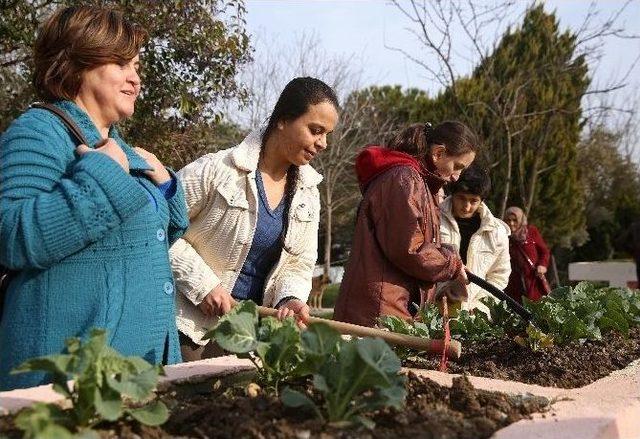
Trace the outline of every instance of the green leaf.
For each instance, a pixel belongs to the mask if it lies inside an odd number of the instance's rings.
[[[63,439],[72,438],[72,435],[66,427],[71,425],[68,414],[58,406],[54,404],[36,403],[30,407],[19,412],[16,416],[14,422],[17,428],[21,430],[25,433],[24,437],[28,439],[31,438],[58,438]]]
[[[317,374],[316,373],[313,377],[313,385],[316,389],[325,394],[329,394],[330,390],[326,380],[324,376]]]
[[[309,397],[298,391],[294,390],[289,387],[285,387],[281,395],[281,400],[283,404],[289,407],[298,408],[308,408],[316,410],[316,405]]]
[[[296,372],[300,376],[308,375],[317,372],[325,360],[332,355],[336,355],[343,341],[339,333],[329,326],[323,323],[315,323],[308,326],[308,329],[301,334],[301,340],[302,362],[298,367]]]
[[[258,340],[263,341],[269,341],[273,335],[277,330],[283,326],[283,322],[276,318],[272,317],[265,317],[260,320],[260,324],[258,329],[257,336]]]
[[[16,368],[11,373],[13,374],[32,371],[41,371],[66,376],[68,371],[69,364],[72,359],[72,355],[62,354],[46,356],[31,359],[26,361]]]
[[[381,378],[388,381],[387,374],[395,374],[399,373],[401,366],[400,360],[390,347],[381,339],[364,338],[356,341],[357,351],[360,357],[363,361],[379,374]]]
[[[113,390],[106,388],[101,391],[96,388],[94,400],[96,412],[103,418],[109,421],[116,421],[122,414],[122,401],[119,393]]]
[[[274,331],[268,343],[261,342],[256,350],[262,362],[262,367],[266,372],[269,377],[267,380],[269,385],[277,387],[279,381],[289,378],[301,362],[299,354],[300,350],[300,334],[294,319],[286,319],[281,326]]]
[[[70,378],[69,373],[73,367],[71,366],[73,362],[73,355],[59,354],[30,359],[11,371],[11,374],[23,373],[31,371],[43,371],[50,374],[51,380],[53,384],[53,390],[61,394],[66,397],[71,397],[67,386],[67,382]]]
[[[220,323],[213,331],[213,337],[222,348],[230,352],[236,353],[249,352],[255,349],[258,343],[256,336],[255,324],[256,322],[254,317],[248,314],[241,314],[231,317],[227,320]]]
[[[134,356],[126,357],[126,361],[132,366],[135,371],[139,373],[147,370],[152,367],[156,367],[140,357]],[[157,370],[159,375],[163,373],[162,366]]]
[[[36,434],[32,436],[27,435],[24,437],[32,437],[35,439],[77,439],[77,436],[71,433],[70,431],[63,427],[55,424],[48,424],[41,430]]]
[[[367,429],[372,430],[374,430],[376,425],[374,421],[364,416],[355,416],[353,419]]]
[[[97,371],[95,366],[100,362],[98,360],[106,349],[112,349],[107,346],[107,334],[105,329],[97,328],[93,328],[90,332],[90,336],[75,353],[77,363],[75,373],[82,373],[91,370]]]
[[[56,392],[66,397],[66,398],[70,398],[72,394],[69,390],[69,389],[66,383],[64,385],[59,383],[60,382],[54,382],[52,386],[52,389]]]
[[[169,412],[165,404],[159,401],[154,402],[141,408],[127,409],[127,413],[139,422],[146,425],[153,426],[157,426],[166,422],[169,417]]]
[[[431,338],[430,328],[427,324],[417,321],[413,323],[414,330],[414,334],[413,335],[425,338]]]
[[[230,352],[237,353],[245,353],[255,350],[258,345],[258,341],[256,331],[256,326],[258,322],[258,318],[256,305],[250,301],[245,301],[238,304],[228,313],[219,319],[218,325],[206,334],[204,338],[214,338],[219,345],[224,349]]]
[[[334,354],[338,351],[339,347],[343,340],[339,332],[324,323],[314,323],[309,325],[308,329],[301,335],[301,342],[302,348],[305,354],[325,357],[325,356]]]
[[[72,439],[100,439],[100,435],[95,431],[91,430],[82,430],[74,435]]]
[[[404,386],[405,378],[404,376],[399,376],[399,381],[396,386],[391,386],[383,388],[377,390],[377,397],[379,398],[381,406],[388,406],[397,408],[401,408],[404,404],[407,392]]]
[[[140,401],[150,396],[155,387],[158,380],[158,370],[155,368],[150,368],[145,371],[134,375],[126,374],[110,375],[106,377],[106,381],[109,387],[123,395],[128,397],[135,401]]]
[[[378,318],[378,323],[393,332],[396,333],[408,335],[413,335],[413,329],[412,325],[403,319],[396,316],[383,315]]]

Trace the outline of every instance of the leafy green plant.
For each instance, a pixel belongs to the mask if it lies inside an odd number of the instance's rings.
[[[514,337],[514,341],[522,346],[528,347],[530,349],[534,351],[551,347],[554,343],[553,337],[543,332],[535,326],[529,323],[525,331],[526,336],[518,335]]]
[[[372,420],[365,417],[365,413],[384,407],[392,407],[401,408],[406,397],[405,378],[400,372],[400,360],[393,351],[383,340],[364,338],[341,343],[337,355],[326,355],[319,358],[318,369],[313,375],[313,386],[322,394],[322,401],[315,402],[311,396],[287,387],[283,390],[281,398],[284,404],[291,407],[304,407],[313,410],[320,419],[339,424],[360,423],[371,428],[375,425]]]
[[[430,304],[424,308],[419,308],[416,317],[413,321],[408,321],[399,317],[386,315],[378,318],[378,325],[395,333],[426,338],[442,338],[443,334],[443,320],[436,306]],[[394,346],[394,350],[401,359],[405,359],[416,352],[408,348],[398,346]]]
[[[294,320],[289,318],[282,321],[270,317],[259,319],[256,304],[250,301],[243,301],[236,306],[228,313],[220,318],[217,325],[204,336],[213,339],[224,349],[237,355],[242,358],[248,358],[253,362],[257,369],[260,382],[265,387],[274,389],[277,395],[280,383],[301,376],[297,369],[303,361],[301,350],[301,337],[300,332]]]
[[[404,377],[399,375],[400,360],[383,340],[374,339],[343,340],[339,333],[327,325],[320,323],[312,324],[301,334],[292,318],[281,322],[272,318],[259,319],[256,306],[253,302],[242,302],[220,319],[218,323],[205,337],[214,339],[224,349],[250,359],[256,366],[261,383],[277,392],[283,382],[290,382],[298,378],[313,376],[313,385],[324,397],[324,403],[317,406],[309,396],[287,387],[283,391],[281,397],[285,404],[295,407],[309,406],[322,420],[350,423],[356,420],[371,426],[370,421],[363,417],[364,412],[385,406],[400,406],[405,398]]]
[[[491,323],[502,328],[505,334],[510,335],[519,334],[523,333],[526,329],[527,324],[516,314],[510,309],[505,301],[501,301],[496,299],[491,296],[487,296],[479,300],[489,309],[489,314]]]
[[[597,288],[594,284],[587,282],[582,282],[574,287],[564,287],[558,288],[538,302],[533,302],[523,298],[523,305],[533,313],[536,324],[560,344],[576,340],[583,341],[589,339],[601,339],[602,333],[614,330],[628,335],[630,327],[640,323],[640,298],[628,289],[611,287]]]
[[[426,334],[428,334],[429,338],[442,338],[444,334],[443,319],[438,307],[434,304],[430,303],[421,308],[414,304],[418,310],[414,321],[414,325]]]
[[[495,338],[505,335],[503,328],[491,322],[485,313],[476,309],[472,315],[466,310],[461,310],[455,319],[450,319],[450,329],[452,338],[476,341],[494,337]]]
[[[386,315],[378,318],[378,325],[392,332],[407,335],[430,338],[430,334],[426,326],[420,322],[411,322],[396,316],[390,316]],[[395,352],[400,358],[404,360],[410,357],[415,351],[409,348],[398,346],[394,346],[393,348]]]
[[[574,287],[559,287],[536,303],[523,298],[523,304],[533,315],[533,324],[528,325],[509,309],[506,303],[488,297],[481,300],[489,309],[490,317],[478,309],[472,314],[462,309],[455,318],[449,319],[452,337],[462,340],[476,341],[503,336],[514,336],[517,343],[535,350],[541,349],[557,344],[561,345],[569,342],[601,339],[603,333],[613,330],[627,335],[631,327],[640,324],[640,297],[630,289],[610,287],[600,288],[589,282],[582,282]],[[419,311],[416,321],[408,322],[398,318],[386,316],[380,319],[380,324],[392,331],[404,334],[433,338],[442,338],[442,317],[434,306]],[[398,355],[407,356],[409,351],[400,350]]]
[[[21,412],[16,418],[16,425],[24,431],[27,438],[34,437],[71,437],[71,432],[81,432],[86,438],[88,434],[85,430],[103,421],[114,421],[126,414],[145,425],[160,425],[168,419],[168,411],[165,405],[158,401],[148,402],[156,386],[159,374],[163,374],[162,366],[154,366],[139,357],[124,357],[107,345],[107,335],[105,329],[92,329],[88,340],[84,343],[78,338],[70,338],[65,342],[67,353],[36,358],[27,361],[17,368],[11,373],[20,373],[34,371],[43,371],[51,374],[54,390],[64,396],[70,402],[71,408],[65,409],[53,404],[37,404]],[[134,403],[135,407],[128,406],[125,401]],[[70,378],[74,383],[67,383]]]

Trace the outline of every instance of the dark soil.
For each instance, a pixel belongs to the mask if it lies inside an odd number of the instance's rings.
[[[458,361],[448,361],[448,372],[453,373],[466,373],[470,375],[517,381],[534,384],[564,388],[577,388],[591,383],[609,374],[613,371],[623,369],[634,360],[640,358],[640,327],[631,328],[629,338],[617,333],[608,333],[599,341],[588,341],[582,344],[577,343],[561,346],[554,346],[548,349],[533,351],[516,343],[511,339],[486,340],[478,343],[463,343],[462,356]],[[439,359],[435,358],[412,357],[404,362],[404,366],[427,369],[438,369]]]
[[[374,430],[368,430],[363,427],[338,427],[320,422],[309,413],[284,407],[277,398],[260,392],[254,397],[246,397],[244,387],[228,387],[226,391],[214,390],[210,382],[199,391],[206,389],[206,393],[181,389],[162,395],[163,399],[170,409],[171,417],[162,428],[154,428],[124,423],[112,424],[100,432],[102,437],[157,439],[171,437],[206,438],[371,438],[488,438],[497,430],[537,412],[546,410],[548,403],[547,399],[536,397],[517,397],[474,389],[465,377],[456,378],[451,389],[443,387],[428,379],[409,374],[407,385],[408,393],[406,406],[403,410],[387,409],[376,412],[370,417],[377,424]],[[12,428],[11,418],[0,418],[0,436],[19,437]]]

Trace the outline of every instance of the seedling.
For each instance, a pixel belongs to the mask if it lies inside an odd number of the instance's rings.
[[[116,421],[126,414],[146,425],[160,425],[168,419],[168,410],[162,402],[156,401],[149,402],[157,383],[159,374],[163,374],[162,366],[154,366],[139,357],[124,357],[107,345],[107,334],[105,329],[92,329],[88,340],[84,343],[78,338],[70,338],[65,342],[67,353],[36,358],[27,361],[17,368],[11,373],[21,373],[35,371],[44,371],[51,375],[54,390],[63,395],[69,402],[72,408],[64,409],[54,404],[37,404],[21,412],[16,418],[16,425],[25,432],[25,438],[48,437],[73,437],[72,432],[80,434],[80,437],[92,437],[93,433],[87,430],[103,421]],[[134,403],[135,407],[130,407],[129,402]],[[73,380],[72,384],[67,383],[69,379]]]

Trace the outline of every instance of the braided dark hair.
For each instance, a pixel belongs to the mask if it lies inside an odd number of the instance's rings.
[[[338,110],[339,102],[335,91],[321,80],[311,77],[298,77],[290,81],[282,91],[275,105],[261,138],[263,151],[269,137],[277,127],[278,122],[294,120],[306,113],[311,105],[315,105],[324,102],[329,102]],[[284,218],[285,223],[281,237],[284,247],[284,241],[288,228],[289,212],[297,184],[299,173],[299,166],[291,165],[287,172],[285,191],[286,200]]]

